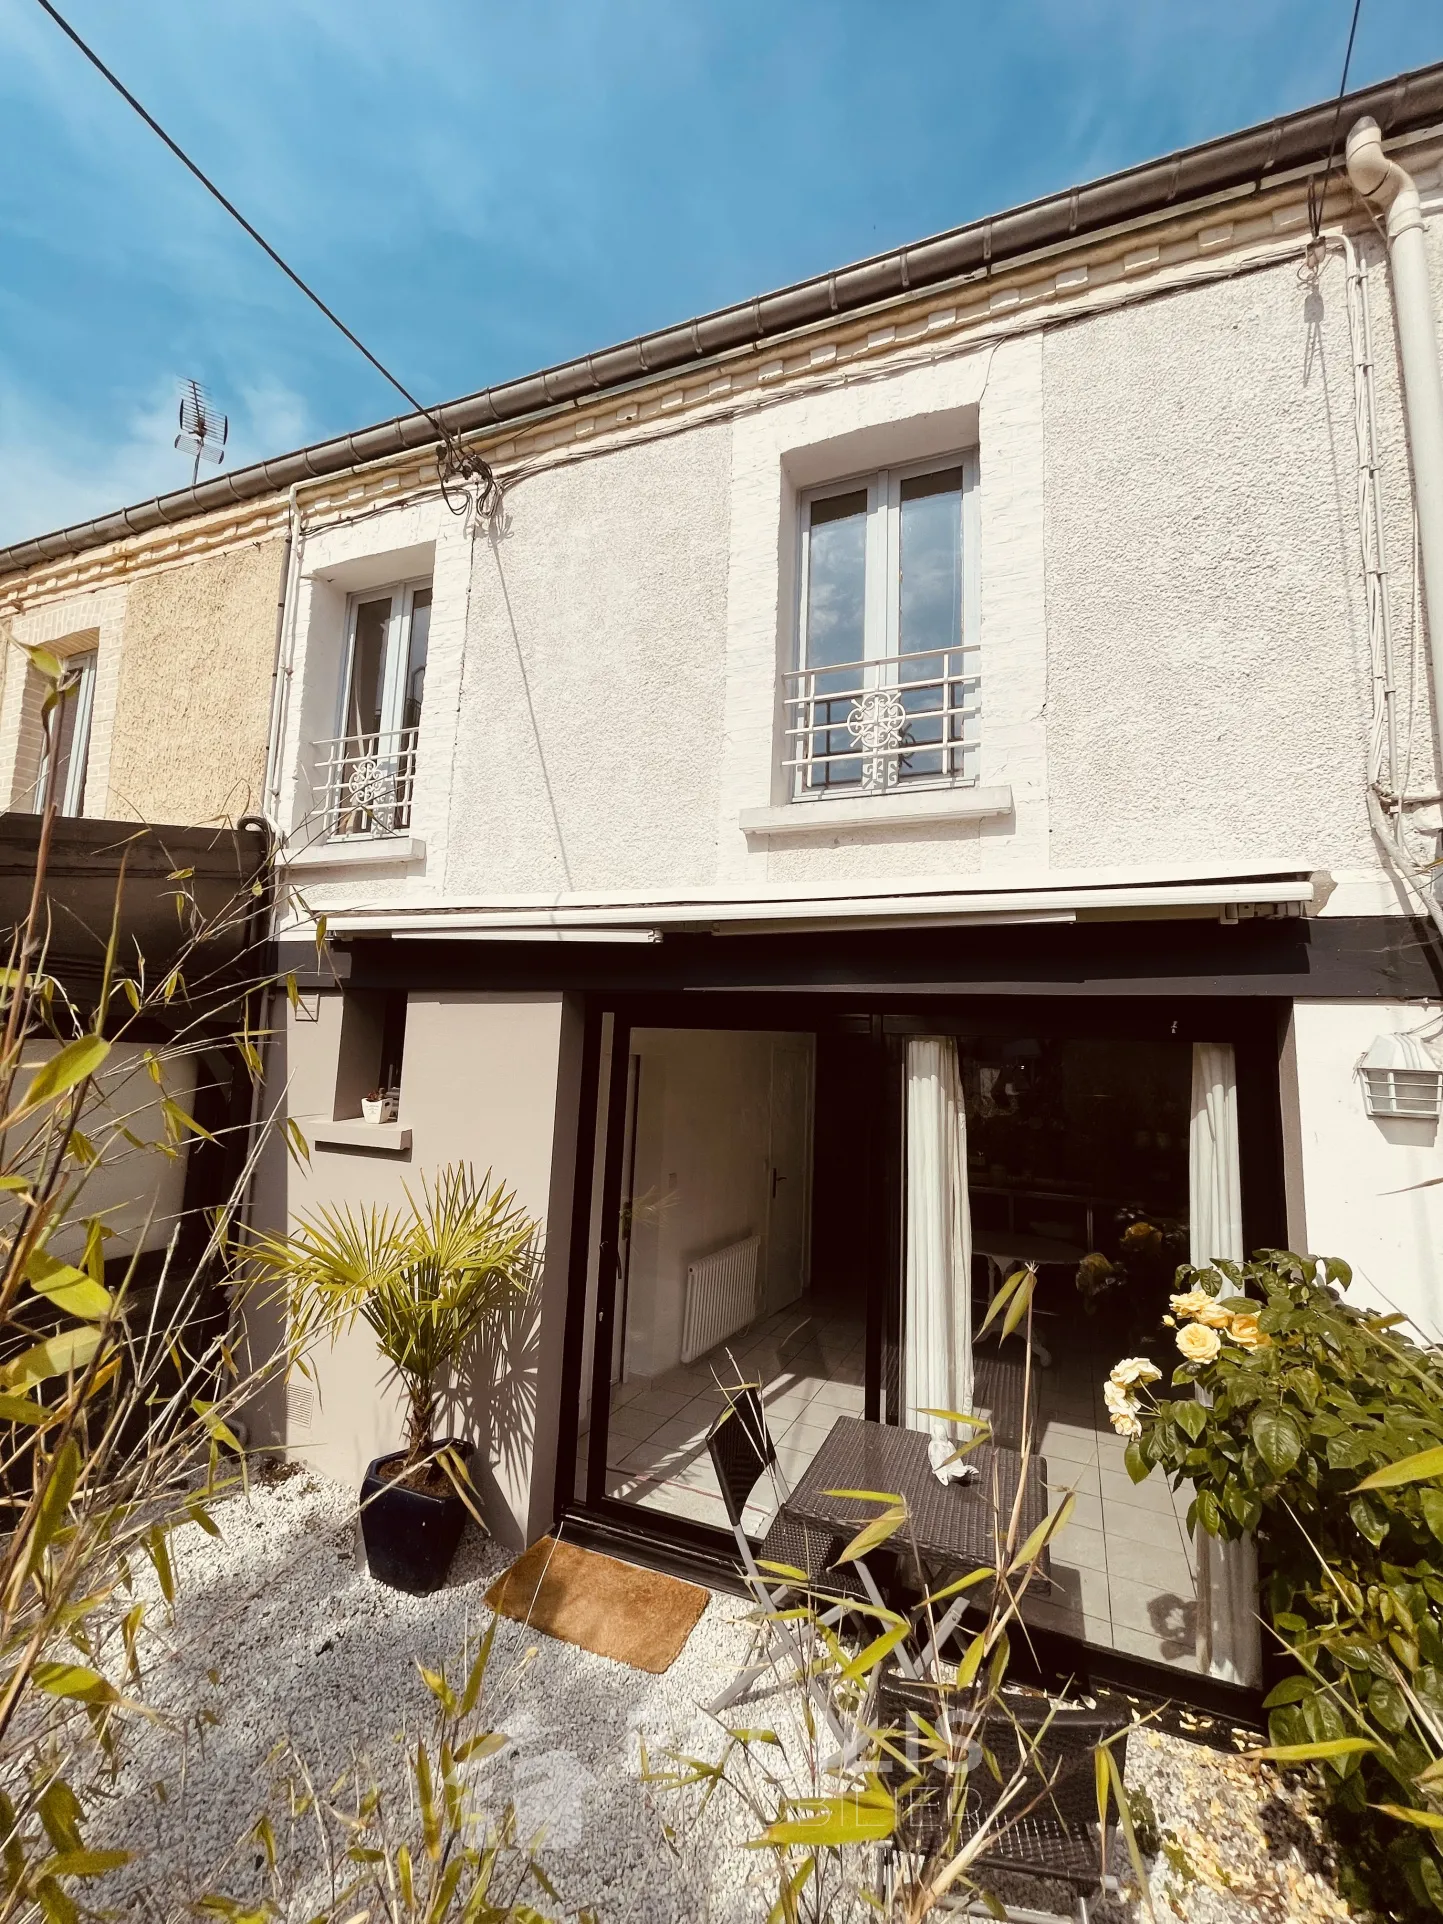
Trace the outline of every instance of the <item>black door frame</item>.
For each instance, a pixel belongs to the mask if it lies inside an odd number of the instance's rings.
[[[909,1034],[1077,1036],[1231,1042],[1236,1060],[1245,1247],[1282,1247],[1287,1243],[1279,1064],[1291,1002],[1272,998],[1105,995],[909,997],[861,984],[854,995],[726,991],[598,994],[587,997],[571,1235],[555,1509],[558,1520],[657,1548],[662,1558],[720,1572],[735,1559],[730,1536],[718,1529],[604,1495],[630,1036],[635,1027],[839,1032],[871,1038],[873,1073],[858,1110],[869,1139],[863,1209],[873,1269],[884,1287],[868,1294],[865,1413],[875,1419],[899,1407],[902,1234],[902,1142],[904,1041]],[[588,1291],[603,1018],[612,1017],[590,1411],[591,1444],[584,1495],[576,1495],[576,1454]],[[1102,1653],[1059,1634],[1037,1635],[1041,1644],[1109,1658],[1112,1674],[1166,1680],[1172,1695],[1244,1715],[1255,1695],[1118,1653]]]

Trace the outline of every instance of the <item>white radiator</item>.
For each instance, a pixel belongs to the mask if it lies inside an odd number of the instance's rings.
[[[757,1277],[760,1237],[754,1234],[688,1266],[687,1272],[681,1362],[688,1363],[711,1349],[751,1321],[757,1313]]]

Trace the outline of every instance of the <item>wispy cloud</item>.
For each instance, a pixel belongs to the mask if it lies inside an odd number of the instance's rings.
[[[68,0],[78,28],[298,267],[419,395],[439,400],[1327,95],[1335,85],[1351,0],[917,0],[883,10],[872,0],[607,0],[531,0],[521,9],[485,0],[248,0],[245,8],[197,7],[190,0]],[[169,404],[180,375],[204,379],[234,419],[233,462],[378,419],[401,403],[224,216],[28,0],[0,2],[0,542],[173,486],[184,464],[170,446]],[[1353,71],[1360,82],[1443,55],[1443,15],[1412,0],[1368,0]]]

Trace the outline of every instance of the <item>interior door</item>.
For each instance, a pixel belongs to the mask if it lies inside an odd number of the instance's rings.
[[[772,1040],[771,1061],[768,1202],[764,1304],[769,1312],[798,1299],[809,1281],[811,1203],[810,1198],[813,1071],[813,1038],[802,1035],[779,1035]]]

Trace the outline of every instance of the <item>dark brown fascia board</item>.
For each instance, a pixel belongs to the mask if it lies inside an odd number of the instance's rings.
[[[472,434],[579,402],[833,319],[1076,241],[1080,237],[1212,198],[1251,190],[1325,162],[1336,132],[1368,113],[1394,138],[1443,121],[1443,62],[1355,92],[1340,103],[1326,102],[1031,203],[447,404],[436,411],[450,434]],[[439,437],[430,417],[414,413],[232,472],[212,481],[0,549],[0,576],[420,448],[435,445]]]

